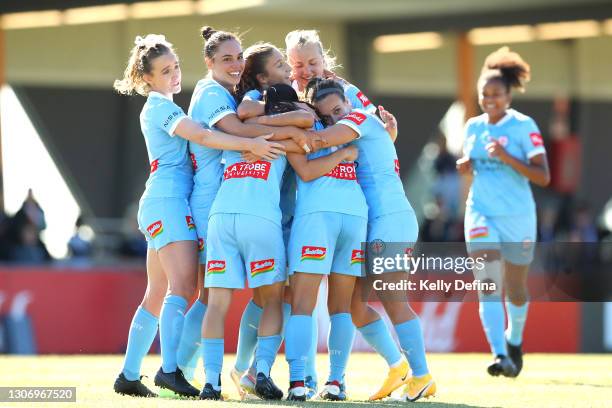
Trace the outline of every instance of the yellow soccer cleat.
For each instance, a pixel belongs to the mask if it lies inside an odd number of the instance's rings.
[[[435,395],[436,391],[436,385],[431,375],[427,374],[420,377],[411,377],[408,381],[403,391],[402,400],[414,402],[421,398],[427,398]]]
[[[410,370],[407,361],[404,360],[397,366],[390,368],[387,377],[384,382],[380,389],[374,394],[369,397],[370,401],[383,399],[388,396],[394,391],[404,384],[409,377]]]

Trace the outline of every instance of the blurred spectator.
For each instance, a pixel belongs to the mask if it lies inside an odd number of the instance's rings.
[[[27,222],[21,226],[18,232],[17,242],[13,244],[10,250],[9,259],[10,261],[18,263],[28,263],[39,264],[49,261],[51,258],[44,245],[39,238],[39,232],[36,225],[29,222]]]
[[[147,252],[147,243],[145,238],[141,231],[139,230],[137,220],[138,204],[137,202],[128,206],[124,215],[122,230],[123,237],[119,249],[120,255],[127,257],[146,258]]]
[[[45,219],[44,212],[39,204],[34,197],[32,189],[29,189],[25,200],[22,206],[14,216],[17,222],[22,223],[28,222],[36,227],[39,233],[46,228],[46,223]]]
[[[70,239],[68,243],[69,255],[73,260],[88,260],[91,258],[93,251],[92,241],[93,235],[91,228],[83,222],[82,216],[79,216],[76,221],[74,234]]]
[[[558,214],[556,209],[552,206],[547,206],[542,209],[539,219],[539,242],[551,242],[555,241],[555,237],[557,232],[557,225]]]
[[[581,202],[576,207],[572,218],[572,222],[569,234],[569,242],[598,242],[598,233],[591,213],[590,206],[585,202]]]
[[[454,219],[458,216],[458,212],[460,207],[461,191],[461,180],[456,169],[456,162],[457,158],[448,151],[446,137],[441,134],[436,141],[438,148],[438,154],[434,161],[433,166],[437,176],[432,189],[433,196],[439,196],[441,201],[444,203],[449,217]]]

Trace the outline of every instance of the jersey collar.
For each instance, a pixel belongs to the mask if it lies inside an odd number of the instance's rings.
[[[149,97],[157,97],[166,99],[171,100],[171,99],[164,95],[156,91],[150,91],[149,93]]]
[[[501,126],[511,119],[513,115],[513,109],[508,109],[507,108],[506,113],[503,118],[502,118],[495,124],[490,124],[488,120],[488,114],[487,117],[487,124],[489,124],[491,126]]]

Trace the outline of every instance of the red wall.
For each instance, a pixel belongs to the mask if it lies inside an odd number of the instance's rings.
[[[0,308],[0,315],[8,314],[16,294],[25,291],[29,292],[31,300],[26,313],[32,318],[36,345],[39,353],[120,353],[124,351],[130,322],[135,309],[141,301],[146,285],[145,271],[138,269],[64,269],[0,268],[0,293],[5,299]],[[484,335],[480,326],[477,302],[461,303],[430,303],[413,305],[422,318],[427,346],[431,351],[452,351],[471,352],[488,350]],[[578,303],[535,303],[530,306],[525,347],[529,352],[579,352],[580,328],[580,308]],[[241,313],[250,296],[249,290],[235,293],[233,304],[226,323],[226,351],[231,352],[235,351],[238,327]],[[362,340],[357,340],[355,350],[367,349]],[[324,350],[325,334],[320,333],[320,349]],[[321,331],[325,331],[326,321],[323,316]]]

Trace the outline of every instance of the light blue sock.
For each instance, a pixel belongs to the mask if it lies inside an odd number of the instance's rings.
[[[528,308],[529,302],[527,302],[521,306],[516,306],[506,299],[506,309],[508,317],[508,327],[505,333],[505,338],[507,339],[508,343],[514,346],[518,346],[522,344],[523,338],[523,333],[527,317]]]
[[[415,318],[399,324],[394,325],[401,347],[409,363],[413,376],[419,377],[429,373],[427,365],[423,335],[419,317],[415,317]]]
[[[356,331],[352,321],[350,313],[339,313],[330,316],[330,325],[328,339],[328,345],[330,364],[330,372],[328,381],[336,381],[340,384],[343,379],[348,361],[351,351]]]
[[[160,340],[162,359],[162,370],[167,373],[175,372],[177,368],[177,350],[184,323],[185,316],[184,316],[187,305],[187,300],[181,296],[173,295],[167,295],[164,301],[160,316]]]
[[[384,321],[381,318],[371,323],[357,329],[372,348],[374,348],[378,354],[384,358],[389,366],[393,366],[401,361],[401,353],[388,328]]]
[[[122,371],[124,375],[128,380],[133,381],[140,379],[140,371],[142,362],[150,348],[157,332],[158,326],[158,318],[153,315],[141,306],[139,306],[134,314],[129,331],[127,347]]]
[[[312,338],[311,332],[312,328],[312,316],[306,315],[292,315],[289,319],[286,329],[285,349],[286,359],[289,365],[290,373],[290,381],[304,381],[305,377],[305,364],[311,347],[310,342],[305,340]]]
[[[267,376],[270,376],[270,371],[273,364],[282,341],[281,335],[263,336],[258,336],[258,341],[256,351],[257,373],[263,373]]]
[[[282,306],[283,322],[283,323],[281,331],[281,335],[284,340],[285,336],[286,326],[287,326],[289,319],[291,315],[291,304],[283,302]]]
[[[187,380],[193,380],[199,356],[198,350],[200,346],[202,321],[204,317],[207,306],[197,299],[186,314],[177,353],[177,363],[179,367],[183,372]]]
[[[238,340],[235,369],[242,372],[249,368],[249,364],[253,359],[256,343],[257,345],[257,333],[263,309],[256,305],[252,299],[245,308],[241,317]]]
[[[494,356],[499,355],[507,355],[504,336],[505,318],[504,306],[498,296],[483,296],[483,300],[480,301],[479,306],[479,313],[482,325]]]
[[[316,360],[318,345],[318,322],[317,309],[313,310],[312,321],[312,336],[311,345],[306,362],[305,371],[306,377],[311,377],[315,383],[318,381],[316,369]]]
[[[221,388],[221,381],[220,377],[222,370],[224,351],[224,339],[211,339],[201,338],[202,348],[202,357],[204,361],[205,379],[206,383],[211,384],[215,390],[219,391]]]

